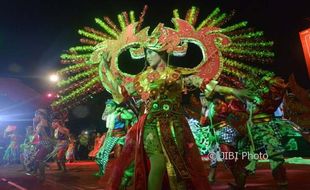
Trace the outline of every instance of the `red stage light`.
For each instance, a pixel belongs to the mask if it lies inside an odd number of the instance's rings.
[[[302,45],[305,58],[307,66],[308,72],[308,76],[310,79],[310,28],[309,28],[305,30],[300,32],[299,33]]]

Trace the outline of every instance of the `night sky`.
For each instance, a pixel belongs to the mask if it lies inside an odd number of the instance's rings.
[[[79,36],[76,31],[84,26],[96,26],[93,18],[98,17],[109,16],[112,20],[117,21],[116,15],[121,12],[127,10],[134,10],[138,16],[145,4],[149,4],[149,9],[146,14],[144,26],[149,25],[155,26],[159,21],[170,25],[170,20],[173,8],[179,8],[181,15],[185,15],[187,9],[194,5],[200,7],[200,20],[208,15],[215,7],[219,6],[223,11],[228,12],[234,9],[236,10],[235,16],[230,23],[233,23],[245,20],[249,22],[249,26],[253,27],[257,30],[263,30],[268,40],[273,40],[275,44],[274,50],[276,54],[276,58],[274,64],[270,68],[275,72],[286,79],[291,73],[295,74],[298,82],[306,88],[310,88],[309,80],[307,76],[307,72],[298,32],[310,27],[310,0],[296,0],[292,1],[276,0],[229,0],[171,1],[167,0],[165,4],[161,1],[103,0],[1,0],[0,7],[0,77],[12,77],[22,79],[24,82],[40,92],[44,92],[50,88],[45,78],[47,74],[61,67],[59,61],[59,57],[62,52],[70,47],[79,43]]]

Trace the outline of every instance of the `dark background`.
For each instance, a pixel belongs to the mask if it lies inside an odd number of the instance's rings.
[[[25,83],[41,93],[46,93],[49,89],[53,88],[46,79],[47,75],[61,67],[59,57],[62,52],[70,47],[78,44],[79,36],[76,31],[86,25],[96,27],[94,17],[108,16],[116,22],[118,13],[127,10],[134,10],[138,16],[144,5],[148,3],[149,7],[145,19],[144,26],[149,25],[154,26],[159,22],[170,24],[173,8],[179,8],[180,15],[184,17],[187,10],[193,5],[200,7],[200,19],[204,18],[218,5],[225,13],[235,9],[236,13],[230,24],[246,20],[253,27],[258,30],[263,30],[267,39],[275,42],[274,49],[276,56],[275,61],[270,69],[286,79],[293,73],[300,84],[306,88],[310,88],[309,79],[307,75],[307,70],[299,38],[299,32],[310,27],[310,1],[306,0],[283,1],[277,0],[211,0],[189,1],[169,0],[165,1],[101,0],[12,0],[1,0],[0,5],[0,77],[11,77],[20,79]],[[93,98],[90,103],[76,108],[70,114],[70,128],[75,132],[88,128],[96,128],[103,131],[103,123],[100,118],[104,107],[104,101],[110,95],[103,93]]]

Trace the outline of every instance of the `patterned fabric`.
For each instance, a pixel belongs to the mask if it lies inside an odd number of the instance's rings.
[[[213,143],[210,147],[209,151],[209,155],[213,155],[211,156],[209,156],[210,164],[209,163],[210,167],[211,168],[215,168],[217,165],[218,161],[221,161],[220,148],[218,143],[216,142],[217,143]]]
[[[24,165],[27,171],[30,171],[34,169],[34,164],[35,156],[37,152],[37,150],[35,146],[33,145],[31,145],[26,148],[25,147],[24,158]]]
[[[30,160],[33,160],[32,156],[35,155],[35,151],[36,151],[35,147],[32,143],[33,139],[34,139],[34,135],[28,135],[25,140],[23,144],[21,145],[21,149],[23,160],[23,164],[26,170],[30,172],[33,167],[32,162],[31,164]]]
[[[15,162],[19,160],[19,147],[17,143],[18,142],[12,141],[11,142],[7,148],[4,154],[3,159],[5,161],[9,163]]]
[[[193,119],[189,119],[187,120],[189,124],[189,125],[194,137],[196,143],[199,149],[201,155],[206,155],[214,148],[212,144],[209,139],[212,134],[211,135],[210,127],[206,126],[206,127],[201,126],[197,120]]]
[[[124,148],[123,149],[122,154],[116,162],[114,169],[108,183],[107,189],[110,190],[119,189],[122,179],[127,168],[129,168],[134,160],[135,171],[134,178],[135,189],[147,189],[147,171],[146,158],[143,137],[145,133],[143,129],[146,123],[148,125],[146,121],[149,115],[145,114],[140,117],[140,118],[136,124],[128,131]],[[175,133],[178,139],[182,139],[180,146],[184,148],[184,157],[185,161],[188,166],[191,177],[190,182],[192,189],[209,189],[204,169],[199,152],[192,134],[189,128],[188,123],[185,119],[180,118],[182,122],[179,127],[182,128],[183,134]]]
[[[277,135],[276,135],[274,130],[273,130],[275,123],[271,121],[272,122],[260,123],[256,124],[251,128],[251,132],[252,134],[256,152],[263,152],[268,154],[268,155],[270,159],[273,155],[282,154],[284,151],[284,149]],[[250,151],[248,138],[247,137],[242,139],[238,142],[238,148],[239,152],[246,152]]]
[[[160,153],[158,154],[163,154],[162,147],[160,143],[159,136],[157,131],[157,127],[156,123],[152,123],[154,124],[149,124],[144,127],[143,142],[144,140],[144,148],[146,152],[148,155],[153,154]]]
[[[36,144],[36,148],[37,152],[36,150],[35,160],[38,161],[45,161],[49,154],[53,149],[53,145],[51,141],[47,140],[42,140],[42,142],[41,140],[37,146]]]
[[[107,137],[103,145],[100,149],[96,156],[96,161],[99,166],[100,164],[100,167],[102,171],[99,171],[103,174],[105,171],[106,166],[109,159],[109,156],[113,149],[116,144],[123,144],[124,142],[124,137],[118,138],[120,137]]]
[[[52,158],[56,157],[58,161],[59,160],[65,160],[65,154],[68,148],[69,143],[68,140],[57,140],[57,142],[56,146],[55,146],[53,151],[47,156],[46,160],[50,159],[48,158]]]
[[[20,152],[19,147],[20,149],[18,142],[18,138],[15,134],[11,134],[10,136],[9,134],[10,139],[10,143],[5,152],[3,157],[3,161],[6,161],[8,163],[13,163],[19,161],[19,150]]]
[[[253,128],[252,129],[252,134],[256,150],[259,151],[264,151],[268,154],[269,158],[273,158],[271,157],[275,155],[281,154],[285,151],[273,128],[275,128],[276,123],[272,121],[270,122],[254,124]]]
[[[221,144],[226,144],[230,145],[234,147],[236,147],[237,138],[239,135],[238,131],[234,128],[229,126],[225,126],[227,127],[224,127],[220,129],[218,135],[219,133],[218,137],[220,145]]]
[[[203,164],[197,146],[187,121],[182,111],[181,106],[182,93],[184,85],[193,85],[200,86],[199,82],[192,84],[190,78],[183,76],[181,72],[172,68],[167,67],[163,64],[159,64],[156,70],[149,67],[142,73],[136,76],[134,80],[134,86],[135,92],[139,94],[140,98],[145,101],[145,114],[141,115],[138,122],[127,132],[126,142],[119,160],[120,160],[116,165],[114,174],[111,178],[111,184],[110,189],[117,189],[120,185],[124,170],[134,161],[135,170],[134,179],[135,189],[147,189],[148,179],[146,160],[152,151],[161,151],[158,145],[160,141],[165,156],[172,164],[176,174],[190,186],[193,186],[194,189],[209,189],[207,178],[203,169]],[[157,139],[152,146],[146,143],[151,141],[146,139],[152,137]],[[154,135],[149,136],[149,132]],[[150,127],[155,129],[148,129]],[[158,135],[156,135],[155,128]]]
[[[284,158],[283,154],[285,150],[274,130],[274,129],[278,123],[277,123],[275,119],[274,119],[269,122],[266,122],[256,123],[252,126],[251,131],[254,143],[256,153],[267,153],[269,161],[270,161],[270,166],[272,170],[276,169],[284,163]],[[250,144],[248,138],[244,138],[238,141],[238,152],[250,152]],[[254,172],[256,168],[256,166],[257,160],[254,159],[249,161],[251,162],[246,167],[250,172]]]

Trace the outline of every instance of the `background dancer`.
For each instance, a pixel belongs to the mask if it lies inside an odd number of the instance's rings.
[[[36,150],[35,155],[33,155],[34,166],[34,170],[32,174],[36,175],[38,169],[39,172],[38,177],[40,181],[44,181],[45,179],[45,168],[46,164],[45,161],[48,154],[53,150],[52,138],[52,131],[50,125],[48,121],[48,114],[46,110],[42,109],[38,109],[35,113],[35,116],[33,120],[35,131],[35,137],[33,143],[34,145],[35,143]]]
[[[69,145],[69,133],[70,135],[69,129],[65,127],[65,118],[63,118],[63,116],[59,114],[55,114],[55,115],[52,122],[52,127],[54,130],[54,137],[56,140],[56,144],[54,149],[52,153],[50,153],[48,157],[54,157],[56,161],[58,168],[58,170],[63,170],[61,171],[66,172],[67,171],[65,163],[66,161],[65,155]]]
[[[95,176],[100,176],[104,175],[109,156],[112,150],[114,151],[114,157],[117,158],[119,157],[123,146],[125,141],[125,138],[129,124],[134,117],[134,114],[126,109],[118,106],[116,102],[109,98],[106,102],[106,107],[102,116],[102,120],[106,120],[106,126],[108,129],[106,136],[102,145],[99,151],[96,156],[96,161],[99,166],[99,172]]]
[[[8,125],[10,126],[7,126],[4,132],[4,138],[6,138],[10,139],[10,143],[5,151],[3,158],[3,161],[6,162],[7,165],[11,164],[18,163],[19,159],[19,147],[18,140],[19,142],[18,136],[16,133],[16,126],[12,125]]]

